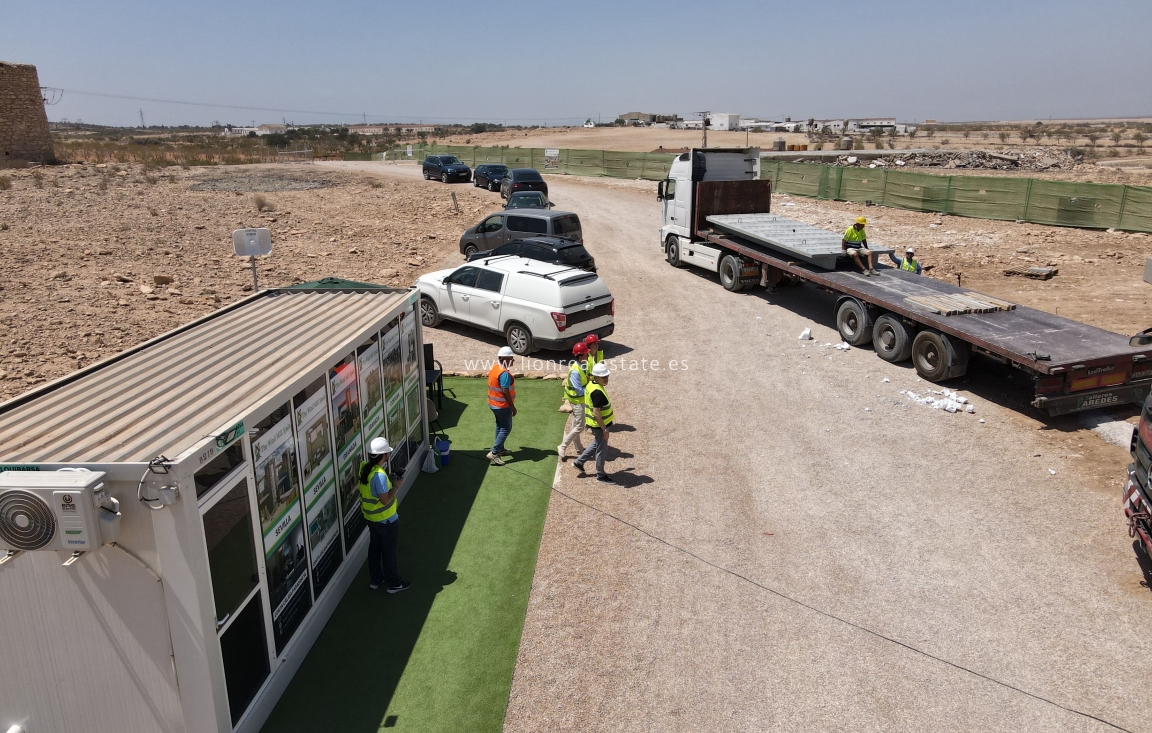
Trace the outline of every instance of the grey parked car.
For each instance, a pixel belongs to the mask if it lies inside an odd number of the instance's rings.
[[[467,257],[479,251],[489,251],[506,242],[538,236],[552,236],[564,238],[583,243],[579,217],[571,212],[551,210],[519,209],[497,213],[487,217],[464,232],[460,239],[460,252]]]

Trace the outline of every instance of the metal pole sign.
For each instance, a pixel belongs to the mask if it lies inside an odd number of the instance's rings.
[[[272,251],[271,231],[267,228],[250,228],[248,229],[238,229],[233,232],[233,247],[235,255],[242,257],[249,256],[253,275],[253,289],[255,293],[259,291],[255,256],[271,255]]]

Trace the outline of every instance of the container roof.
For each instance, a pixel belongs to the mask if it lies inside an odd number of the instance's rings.
[[[327,364],[351,349],[352,341],[407,300],[409,291],[368,288],[271,290],[221,310],[124,353],[0,405],[0,462],[39,463],[101,463],[146,462],[162,453],[172,459],[201,440],[234,423],[321,364]]]

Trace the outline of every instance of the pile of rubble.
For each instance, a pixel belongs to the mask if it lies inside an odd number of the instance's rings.
[[[1036,171],[1073,169],[1079,161],[1063,150],[1048,148],[1017,151],[1010,150],[1000,153],[978,150],[956,151],[931,151],[887,158],[869,159],[848,153],[837,158],[836,165],[859,167],[933,167],[949,169],[982,169]]]

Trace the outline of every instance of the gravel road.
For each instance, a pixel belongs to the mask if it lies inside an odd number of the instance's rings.
[[[867,349],[836,351],[830,297],[808,287],[734,295],[723,290],[711,275],[668,267],[658,249],[659,208],[651,195],[625,187],[550,177],[554,199],[581,215],[587,243],[617,300],[617,330],[608,353],[617,366],[608,388],[622,429],[612,435],[616,488],[578,477],[570,462],[562,466],[546,523],[505,726],[505,731],[1147,730],[1152,704],[1143,693],[1136,661],[1152,650],[1143,622],[1152,599],[1124,528],[1118,499],[1126,452],[1060,424],[1046,426],[988,399],[996,390],[972,387],[975,415],[949,414],[912,403],[899,390],[926,391],[909,366],[885,364]],[[489,357],[500,340],[475,339],[464,328],[429,332],[442,362]],[[350,165],[392,176],[419,176],[415,166]],[[803,328],[812,326],[816,342],[797,341]]]

